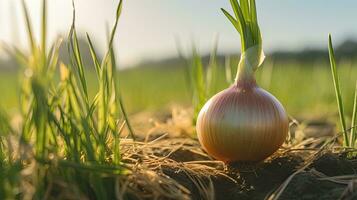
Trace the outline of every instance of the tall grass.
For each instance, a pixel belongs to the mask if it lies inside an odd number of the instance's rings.
[[[200,110],[203,106],[206,101],[208,96],[207,85],[205,74],[205,69],[204,69],[201,57],[197,51],[196,47],[194,46],[193,45],[192,52],[192,59],[190,67],[188,69],[190,80],[191,87],[192,91],[192,101],[194,112],[193,123],[195,124]]]
[[[113,47],[116,31],[122,8],[122,1],[119,2],[116,13],[116,18],[110,34],[107,52],[101,60],[98,55],[89,35],[87,34],[88,45],[90,49],[97,76],[98,90],[92,99],[89,95],[86,74],[79,46],[75,24],[75,10],[73,4],[73,21],[68,38],[68,53],[72,61],[67,65],[59,61],[59,50],[62,40],[58,40],[48,48],[47,39],[47,17],[46,0],[43,0],[41,33],[40,42],[36,41],[34,35],[27,7],[24,1],[22,2],[29,42],[29,53],[16,48],[8,49],[17,60],[21,68],[21,91],[20,95],[21,127],[19,131],[12,130],[5,114],[0,114],[0,177],[0,199],[7,199],[28,196],[35,199],[41,199],[62,190],[71,193],[76,200],[88,195],[100,199],[110,199],[114,197],[113,190],[114,184],[103,178],[103,174],[120,174],[124,171],[121,166],[120,137],[125,125],[134,139],[134,133],[129,121],[119,89],[115,57]],[[23,187],[25,181],[34,189]],[[29,170],[32,172],[24,175],[23,170]],[[17,144],[17,149],[12,148],[13,143]],[[66,186],[61,185],[58,181],[63,181]]]
[[[340,81],[338,75],[337,67],[336,66],[335,55],[333,47],[331,35],[329,35],[329,52],[331,68],[336,97],[338,108],[341,126],[342,128],[344,141],[344,145],[347,147],[351,147],[352,148],[356,147],[357,130],[356,126],[357,122],[356,123],[357,109],[357,79],[356,82],[356,88],[354,98],[354,103],[352,114],[351,123],[351,127],[348,132],[345,113],[344,108],[345,110],[344,105],[342,97],[342,94],[340,86]]]

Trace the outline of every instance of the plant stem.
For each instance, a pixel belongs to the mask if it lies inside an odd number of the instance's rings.
[[[255,73],[253,69],[247,61],[247,59],[243,58],[242,57],[240,62],[239,62],[237,71],[236,80],[235,78],[236,83],[245,82],[255,81],[255,77],[254,75]]]
[[[262,45],[256,45],[242,52],[241,58],[239,63],[238,66],[237,72],[236,79],[235,79],[237,83],[242,82],[254,82],[255,84],[255,72],[263,62],[265,58],[262,48]]]

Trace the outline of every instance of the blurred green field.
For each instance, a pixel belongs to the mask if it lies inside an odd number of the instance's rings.
[[[260,86],[268,90],[280,100],[286,108],[290,115],[300,117],[333,117],[337,116],[337,109],[330,68],[328,61],[323,61],[312,63],[299,64],[298,62],[277,62],[273,63],[268,60],[258,71],[257,76],[257,80]],[[123,70],[119,72],[120,80],[120,85],[126,106],[130,113],[134,113],[146,110],[153,111],[159,111],[174,104],[178,104],[186,106],[190,106],[190,94],[185,77],[185,66],[146,67],[144,66],[135,68]],[[338,67],[344,102],[346,106],[346,114],[351,115],[352,111],[352,105],[355,82],[357,75],[357,67],[350,61],[345,60],[338,62]],[[2,93],[0,100],[0,105],[7,110],[14,110],[18,103],[18,95],[19,91],[18,82],[18,72],[0,71],[0,90]],[[223,89],[228,85],[225,81],[225,71],[223,67],[219,67],[220,70],[216,73],[217,81],[216,91]],[[93,95],[97,80],[94,72],[88,72],[88,83]]]

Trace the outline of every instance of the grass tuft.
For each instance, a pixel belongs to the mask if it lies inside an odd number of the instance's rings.
[[[23,8],[30,45],[30,53],[14,48],[7,49],[17,60],[21,68],[21,118],[20,123],[22,128],[18,131],[12,130],[6,116],[0,112],[0,134],[7,133],[9,135],[0,135],[0,199],[10,199],[18,195],[29,195],[30,199],[39,199],[56,192],[55,188],[50,186],[56,184],[56,177],[63,177],[66,184],[73,184],[76,192],[75,199],[90,194],[97,199],[114,199],[113,186],[103,176],[103,174],[122,174],[123,170],[121,159],[120,145],[120,137],[126,125],[131,136],[135,139],[134,131],[130,124],[119,89],[115,55],[113,47],[116,31],[122,8],[122,0],[118,5],[115,23],[111,31],[107,52],[101,62],[88,33],[87,38],[97,75],[99,88],[92,99],[88,94],[88,87],[85,67],[83,62],[75,25],[75,9],[73,1],[73,20],[68,37],[68,51],[71,62],[67,65],[59,61],[59,49],[63,41],[59,39],[47,50],[47,1],[43,0],[41,35],[39,45],[33,35],[32,25],[25,2],[23,0]],[[31,193],[20,186],[28,184],[34,187]],[[13,143],[17,145],[18,149],[11,148]],[[9,190],[12,188],[20,188],[15,192]],[[10,142],[9,138],[16,140]],[[25,184],[24,180],[30,182]]]
[[[219,73],[219,67],[217,59],[218,41],[218,36],[216,36],[214,40],[214,44],[211,51],[210,56],[208,63],[206,67],[202,58],[194,44],[192,46],[192,53],[190,59],[185,57],[179,42],[177,40],[177,47],[180,58],[185,61],[186,68],[184,73],[186,82],[188,90],[191,95],[192,99],[193,111],[193,124],[197,124],[196,123],[197,118],[200,111],[208,99],[213,95],[220,89],[217,87],[219,80],[217,80],[217,73]]]
[[[329,44],[328,42],[331,69],[333,80],[338,108],[341,126],[343,130],[344,146],[354,148],[356,144],[356,134],[357,136],[356,128],[357,104],[357,85],[356,83],[356,87],[354,99],[354,104],[352,114],[352,119],[350,133],[349,135],[348,131],[345,116],[343,100],[342,99],[342,93],[340,87],[340,82],[336,65],[334,49],[333,50],[332,38],[330,34],[329,35]]]

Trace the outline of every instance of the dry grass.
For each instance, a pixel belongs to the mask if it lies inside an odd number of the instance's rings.
[[[202,150],[197,140],[186,136],[186,130],[191,130],[184,119],[174,111],[172,118],[164,123],[154,122],[154,128],[150,129],[149,133],[143,142],[135,142],[131,140],[126,140],[122,141],[121,146],[123,157],[123,161],[129,169],[127,175],[119,177],[117,181],[118,185],[118,198],[123,199],[125,195],[134,196],[140,199],[188,199],[192,198],[192,187],[185,187],[188,179],[197,190],[200,198],[205,199],[215,199],[214,179],[218,177],[224,177],[228,181],[238,184],[236,179],[230,176],[230,168],[226,166],[223,162],[213,160]],[[313,169],[308,169],[311,164],[319,157],[327,152],[346,152],[346,149],[341,149],[336,143],[339,135],[332,137],[329,135],[320,136],[316,138],[311,137],[311,134],[308,138],[298,135],[299,141],[293,139],[289,141],[275,154],[264,162],[269,163],[279,158],[298,154],[303,160],[300,167],[294,173],[289,176],[279,188],[270,195],[267,199],[278,199],[296,175],[307,170],[320,178],[318,180],[327,180],[346,185],[346,190],[343,195],[355,190],[355,182],[356,176],[352,175],[329,177]],[[183,181],[174,174],[184,174],[187,180]],[[296,128],[295,134],[303,134],[302,129]],[[168,132],[158,137],[157,132]],[[185,122],[185,124],[176,124],[181,121]],[[149,138],[155,138],[151,142]],[[170,135],[170,131],[174,136]],[[245,167],[241,165],[241,169]]]
[[[135,142],[131,140],[125,140],[121,142],[121,147],[123,155],[122,159],[128,169],[126,175],[119,177],[117,181],[119,190],[117,192],[119,199],[123,199],[125,195],[135,196],[139,199],[190,199],[191,191],[180,183],[167,175],[168,173],[175,174],[182,173],[186,178],[192,182],[197,189],[200,195],[204,199],[214,199],[214,191],[212,177],[219,176],[225,176],[230,179],[224,172],[224,163],[211,160],[201,149],[197,141],[189,138],[169,138],[166,134],[150,142]],[[188,160],[181,162],[178,158],[174,159],[175,156],[179,156],[183,151],[182,160]]]
[[[265,198],[270,199],[279,199],[294,178],[301,173],[308,172],[312,174],[322,181],[329,181],[339,184],[345,185],[346,188],[340,198],[353,194],[356,190],[356,183],[357,175],[349,174],[338,176],[329,176],[310,167],[314,161],[327,152],[351,152],[356,150],[342,148],[337,144],[338,135],[332,137],[327,135],[316,138],[311,137],[307,138],[298,134],[303,134],[303,130],[297,122],[293,124],[291,137],[278,152],[262,163],[252,165],[244,163],[228,166],[224,163],[213,159],[203,151],[197,139],[188,136],[187,131],[193,129],[189,122],[183,119],[191,111],[182,111],[174,110],[170,117],[164,120],[151,120],[153,125],[141,131],[148,133],[137,142],[130,139],[122,139],[120,145],[122,166],[125,170],[115,174],[100,172],[103,178],[107,178],[113,181],[116,199],[205,199],[210,200],[217,199],[217,195],[223,195],[217,192],[217,180],[221,180],[238,188],[243,188],[242,178],[247,174],[259,174],[262,168],[267,168],[277,162],[284,162],[285,158],[292,159],[299,158],[297,168],[293,170],[276,190]],[[54,158],[49,162],[43,163],[31,159],[32,155],[27,155],[29,161],[22,173],[22,188],[26,188],[24,199],[31,199],[35,190],[32,173],[36,172],[36,168],[44,164],[49,167],[49,171],[58,170],[57,166],[73,168],[79,167],[71,163],[62,163]],[[74,183],[69,183],[60,177],[57,179],[53,178],[54,182],[49,182],[45,196],[50,197],[56,192],[56,199],[91,199],[90,195],[81,193]],[[136,120],[143,121],[140,117]],[[149,119],[145,114],[145,120]],[[236,176],[239,173],[242,177]]]

